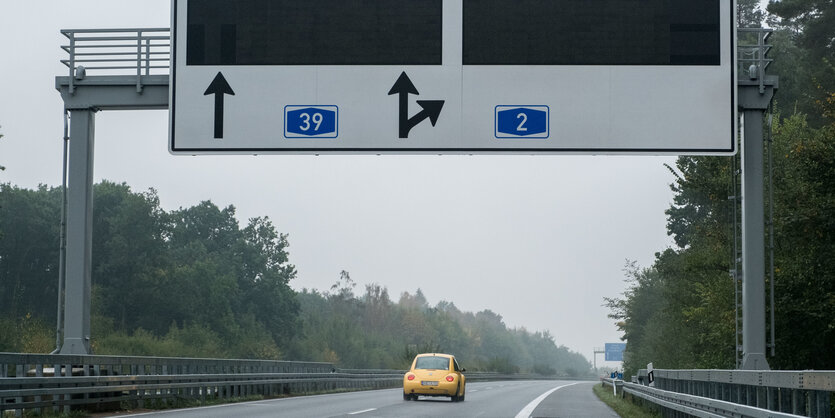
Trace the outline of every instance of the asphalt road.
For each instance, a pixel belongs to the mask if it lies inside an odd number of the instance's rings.
[[[354,417],[358,418],[375,417],[535,417],[618,417],[615,413],[598,399],[592,392],[593,382],[555,381],[508,381],[504,382],[474,382],[467,385],[466,401],[452,404],[447,398],[422,397],[417,401],[402,401],[402,389],[390,389],[287,398],[138,414],[126,416],[179,417],[301,417]]]

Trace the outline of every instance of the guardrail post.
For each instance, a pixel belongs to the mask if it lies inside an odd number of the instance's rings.
[[[757,387],[755,389],[754,387],[755,393],[755,406],[759,408],[764,408],[765,406],[765,400],[763,394],[763,389],[765,388]]]
[[[803,395],[803,391],[799,389],[795,389],[791,391],[792,414],[798,415],[802,413],[805,408],[805,400]]]
[[[72,396],[68,394],[64,395],[64,400],[63,411],[65,414],[69,414],[71,409],[70,403]],[[70,364],[64,364],[63,367],[64,368],[63,372],[65,377],[73,377],[73,366],[70,362]]]
[[[790,390],[784,388],[780,388],[779,391],[778,407],[780,412],[791,412],[791,401]]]
[[[137,402],[139,408],[144,408],[145,404],[145,400],[146,390],[141,388],[138,392],[139,398]],[[137,367],[138,375],[142,376],[146,375],[146,368],[145,364],[138,364]]]
[[[25,377],[23,374],[24,365],[18,364],[17,364],[15,368],[16,376],[14,377],[19,378]],[[19,418],[22,417],[23,411],[22,409],[15,409],[15,417]],[[23,402],[23,398],[19,396],[15,398],[15,403],[19,404]]]
[[[58,395],[52,395],[53,404],[52,409],[55,414],[58,414],[60,408],[59,403],[60,399]],[[53,377],[61,377],[61,368],[60,364],[53,363]]]
[[[39,363],[35,365],[35,377],[43,377],[44,373],[43,372],[43,364]],[[39,407],[38,410],[40,415],[44,415],[47,408],[43,407]],[[38,395],[34,398],[36,402],[40,402],[43,401],[43,397],[39,395]]]
[[[817,395],[816,397],[818,402],[818,415],[822,418],[831,418],[831,414],[830,403],[831,396],[830,392],[822,391],[816,391]]]
[[[808,391],[808,412],[807,416],[814,417],[819,417],[820,415],[818,399],[818,391]]]

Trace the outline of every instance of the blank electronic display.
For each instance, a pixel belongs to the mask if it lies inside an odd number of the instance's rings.
[[[442,0],[189,0],[187,22],[187,65],[440,65],[442,54]]]
[[[720,19],[719,0],[463,0],[463,64],[468,65],[720,65]]]

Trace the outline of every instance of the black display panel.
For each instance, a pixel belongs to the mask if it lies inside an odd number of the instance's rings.
[[[463,0],[463,64],[478,65],[720,65],[720,19],[719,0]]]
[[[188,0],[186,65],[442,65],[442,0]]]

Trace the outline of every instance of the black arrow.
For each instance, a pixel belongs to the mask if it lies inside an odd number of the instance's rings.
[[[435,126],[440,114],[442,108],[444,104],[444,100],[417,100],[417,104],[422,107],[422,110],[417,114],[408,120],[408,125],[407,133],[412,128],[425,119],[429,118],[431,125]]]
[[[399,138],[407,138],[410,130],[425,119],[429,118],[431,125],[435,127],[445,100],[418,100],[417,104],[423,108],[419,113],[409,119],[408,114],[408,94],[420,95],[418,91],[405,72],[402,72],[388,93],[390,95],[395,94],[399,94]]]
[[[219,71],[204,93],[206,95],[215,94],[214,130],[214,138],[223,138],[223,120],[224,94],[235,95],[235,94],[224,77]]]

